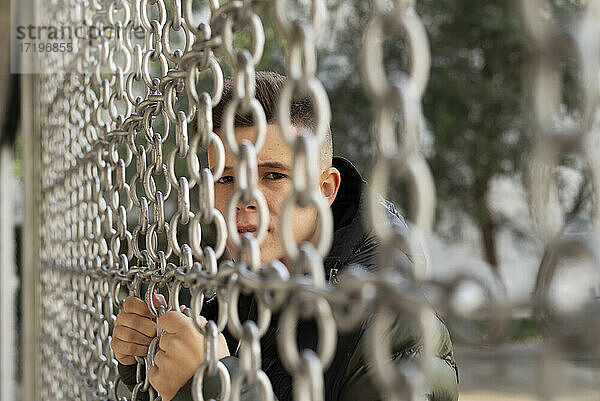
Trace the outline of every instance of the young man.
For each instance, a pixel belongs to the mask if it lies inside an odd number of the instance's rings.
[[[321,148],[319,186],[318,190],[330,206],[334,221],[334,237],[331,249],[324,261],[326,279],[333,279],[335,274],[351,264],[359,264],[367,269],[376,269],[377,241],[365,223],[366,184],[354,166],[347,160],[332,156],[331,134]],[[285,258],[280,238],[279,225],[283,205],[293,188],[291,173],[293,153],[281,136],[276,119],[277,99],[285,83],[285,77],[272,72],[257,72],[256,77],[256,97],[264,109],[268,125],[265,144],[257,156],[258,188],[267,200],[269,223],[266,236],[260,247],[262,263]],[[156,366],[149,371],[150,382],[165,400],[192,400],[189,385],[196,369],[203,361],[203,337],[195,328],[190,318],[179,312],[164,313],[158,322],[164,331],[155,360]],[[364,324],[352,333],[338,336],[336,356],[324,375],[325,397],[326,401],[377,400],[383,398],[370,377],[364,353],[369,351],[364,334],[367,324],[367,318]],[[156,334],[156,328],[144,301],[131,297],[126,300],[123,312],[118,315],[111,342],[123,381],[131,387],[135,382],[135,356],[144,356],[151,340]],[[458,399],[457,373],[448,332],[438,320],[436,357],[427,398],[438,401],[453,401]],[[276,342],[278,316],[274,314],[269,328],[261,340],[262,368],[272,382],[274,394],[279,401],[292,400],[292,379],[283,366],[278,354]],[[404,317],[398,317],[390,332],[395,363],[419,356],[420,342],[415,323]],[[234,157],[226,152],[224,173],[215,185],[215,205],[224,215],[228,201],[234,192]],[[317,216],[313,210],[296,208],[293,214],[293,232],[297,242],[313,239],[317,225]],[[314,129],[315,119],[311,103],[308,99],[296,99],[291,106],[291,121],[294,129]],[[235,354],[237,342],[225,331],[219,338],[219,356],[233,377],[238,370],[238,360]],[[238,204],[236,219],[239,232],[254,232],[258,218],[255,204]],[[298,349],[315,348],[317,335],[316,327],[309,322],[298,325]],[[253,120],[246,116],[236,115],[234,124],[237,141],[254,138]],[[232,82],[226,82],[221,103],[213,109],[214,130],[220,135],[223,110],[232,97]],[[241,320],[256,319],[256,307],[251,297],[240,298]],[[406,224],[390,202],[384,204],[391,223],[400,230],[407,230]],[[246,401],[261,400],[259,388],[245,388],[241,398]],[[203,309],[203,315],[210,320],[216,316],[216,299],[211,299]],[[219,386],[205,378],[205,390]],[[209,163],[214,163],[214,154],[209,153]]]

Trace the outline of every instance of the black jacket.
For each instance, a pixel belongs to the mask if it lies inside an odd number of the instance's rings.
[[[365,223],[366,197],[366,184],[355,167],[346,159],[334,157],[333,164],[340,172],[342,179],[336,199],[331,207],[334,221],[334,236],[331,250],[324,260],[326,278],[335,284],[336,277],[345,267],[357,264],[368,270],[376,269],[376,258],[378,251],[377,239]],[[361,327],[350,333],[338,335],[335,358],[324,374],[325,401],[348,400],[377,400],[382,398],[367,371],[363,351],[367,352],[363,334],[370,320],[366,319]],[[292,401],[292,379],[283,366],[278,354],[276,342],[279,315],[275,314],[267,331],[261,339],[262,367],[272,383],[274,393],[279,401]],[[456,366],[454,362],[450,340],[446,328],[439,321],[438,362],[428,397],[433,400],[454,401],[458,398]],[[403,317],[399,317],[391,334],[394,358],[399,361],[404,358],[418,356],[419,340],[414,327]],[[298,347],[316,349],[316,325],[312,322],[301,322],[298,327]],[[402,217],[390,202],[381,199],[381,205],[386,208],[389,220],[396,231],[403,232],[409,230]],[[251,297],[240,297],[240,318],[256,320],[256,307]],[[202,313],[208,320],[216,318],[217,310],[216,297],[206,302]],[[217,397],[218,382],[204,379],[205,394]],[[257,388],[245,388],[242,400],[249,401],[261,399]],[[238,370],[237,357],[233,355],[222,360],[233,375]],[[178,393],[174,400],[191,400],[190,381]],[[237,350],[237,342],[225,329],[224,333],[230,350]],[[409,263],[414,255],[404,255],[406,259],[400,263]],[[126,367],[119,365],[120,373],[128,374]],[[134,378],[135,371],[129,371],[129,379]],[[127,378],[123,377],[123,381],[128,384]]]

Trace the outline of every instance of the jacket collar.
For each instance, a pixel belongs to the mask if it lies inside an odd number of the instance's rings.
[[[326,277],[329,278],[331,269],[337,269],[343,266],[344,262],[355,252],[361,242],[368,233],[363,216],[366,205],[366,183],[357,169],[350,161],[342,157],[334,157],[332,164],[341,174],[341,184],[336,198],[331,206],[334,223],[334,231],[332,245],[328,255],[324,260]]]

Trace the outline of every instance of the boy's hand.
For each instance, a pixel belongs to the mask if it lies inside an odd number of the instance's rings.
[[[169,311],[159,318],[158,324],[165,332],[161,337],[158,350],[154,358],[155,366],[149,370],[149,381],[162,397],[162,401],[170,401],[184,384],[192,377],[200,364],[205,361],[204,352],[204,337],[195,327],[191,318],[178,311]],[[230,355],[224,336],[219,332],[219,348],[217,354],[219,359]],[[206,320],[200,317],[205,325]],[[182,310],[186,307],[181,305]]]
[[[124,310],[117,315],[116,321],[112,336],[111,345],[116,358],[122,365],[131,365],[136,363],[135,356],[146,356],[150,342],[156,336],[157,328],[153,316],[150,312],[145,301],[133,296],[128,296],[124,302]],[[166,305],[165,298],[160,294],[156,294],[154,301],[156,306],[161,305]]]

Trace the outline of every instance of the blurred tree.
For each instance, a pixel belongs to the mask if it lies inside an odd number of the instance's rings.
[[[507,0],[419,0],[417,6],[429,36],[432,57],[431,78],[423,100],[424,112],[429,133],[424,134],[425,138],[432,136],[431,146],[427,153],[436,184],[440,210],[448,210],[457,228],[464,215],[469,216],[480,229],[485,259],[494,267],[498,266],[495,236],[499,222],[490,211],[487,200],[491,179],[500,174],[513,175],[519,171],[523,153],[527,151],[526,136],[520,132],[525,122],[522,111],[524,96],[522,85],[523,43],[516,16]],[[336,11],[344,21],[337,35],[336,45],[329,51],[339,63],[322,65],[323,74],[322,79],[327,84],[334,114],[333,125],[338,153],[351,155],[362,166],[366,166],[372,153],[358,150],[368,148],[372,108],[362,89],[359,78],[360,35],[370,16],[370,2],[352,0],[352,10],[342,7]],[[388,75],[392,77],[406,68],[404,44],[401,36],[385,38],[384,46]]]
[[[424,111],[435,137],[434,152],[430,160],[442,205],[466,212],[480,228],[483,248],[486,259],[494,268],[498,266],[495,236],[499,222],[489,209],[487,198],[492,178],[498,175],[516,175],[520,170],[520,162],[529,148],[526,142],[528,137],[520,132],[526,122],[522,114],[525,97],[522,86],[523,42],[517,19],[508,1],[498,0],[483,2],[472,0],[448,1],[420,1],[422,12],[427,14],[427,26],[432,48],[432,67],[430,84],[424,99]]]

